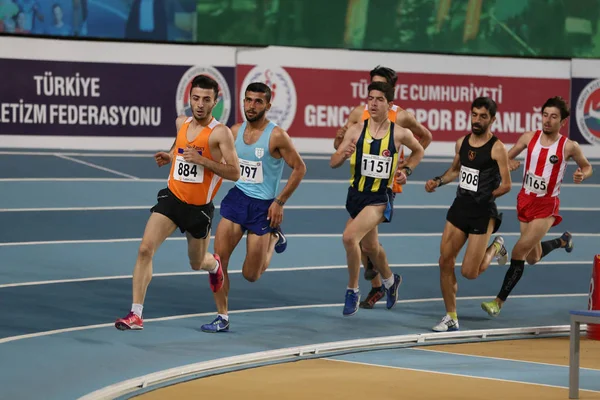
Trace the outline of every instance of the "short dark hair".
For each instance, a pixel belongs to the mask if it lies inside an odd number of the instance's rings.
[[[212,78],[206,75],[197,75],[193,80],[190,89],[190,95],[193,88],[212,89],[215,95],[214,97],[215,101],[218,96],[219,92],[219,86],[217,82]]]
[[[369,94],[372,90],[375,90],[383,92],[387,101],[391,103],[394,99],[394,87],[391,85],[387,83],[383,82],[373,82],[368,85],[368,90]]]
[[[471,106],[471,110],[474,108],[482,108],[482,107],[486,108],[492,118],[495,117],[497,110],[497,106],[496,102],[492,99],[488,97],[477,97],[473,102]]]
[[[261,82],[253,82],[248,85],[245,91],[246,92],[264,93],[266,98],[267,102],[270,103],[272,95],[272,94],[271,90],[269,86]]]
[[[393,86],[395,86],[398,78],[397,73],[393,69],[377,65],[374,69],[370,71],[370,75],[371,79],[372,80],[374,76],[380,76],[386,79],[389,84]]]
[[[546,101],[542,107],[542,114],[545,108],[550,107],[555,107],[559,109],[561,117],[561,121],[569,117],[570,113],[568,103],[560,96],[557,96],[550,98]]]

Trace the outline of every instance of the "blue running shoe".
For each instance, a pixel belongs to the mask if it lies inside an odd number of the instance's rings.
[[[352,316],[357,312],[360,300],[360,292],[354,292],[353,290],[347,289],[345,297],[345,302],[343,312],[343,316]]]
[[[287,246],[287,240],[285,236],[282,231],[281,226],[279,226],[276,231],[277,235],[278,234],[279,238],[275,246],[275,249],[276,253],[281,253],[285,251]]]
[[[402,278],[399,274],[394,274],[394,282],[391,287],[387,290],[387,302],[386,306],[388,310],[394,307],[397,302],[398,298],[398,289],[400,285],[402,282]]]
[[[565,249],[567,253],[569,253],[573,251],[573,247],[574,247],[571,233],[567,231],[563,233],[560,239],[566,242],[566,244]]]
[[[229,330],[229,321],[224,320],[221,316],[217,316],[217,318],[210,323],[209,324],[205,324],[201,326],[201,330],[204,332],[209,333],[228,332]]]

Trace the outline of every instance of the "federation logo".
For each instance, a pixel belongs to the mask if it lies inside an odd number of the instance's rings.
[[[556,164],[559,160],[558,156],[557,155],[554,155],[550,156],[549,160],[551,164]]]
[[[581,92],[577,101],[576,108],[576,119],[577,125],[583,137],[591,144],[596,145],[600,145],[600,79],[589,82]]]
[[[255,156],[260,159],[261,158],[263,157],[264,153],[264,148],[255,148]]]
[[[471,162],[472,161],[474,160],[476,156],[476,152],[471,150],[469,150],[468,153],[468,158]]]
[[[207,75],[216,81],[219,86],[219,93],[217,97],[217,103],[213,109],[212,113],[215,118],[222,123],[226,124],[229,118],[231,111],[231,95],[229,87],[225,78],[216,68],[203,66],[194,66],[187,70],[181,78],[177,88],[176,97],[176,108],[178,115],[192,116],[192,111],[190,105],[190,90],[193,79],[198,75]]]
[[[386,149],[382,152],[382,156],[386,157],[390,157],[391,155],[391,153],[389,149]]]
[[[271,88],[272,94],[271,102],[272,106],[268,114],[268,118],[287,131],[293,123],[296,111],[297,103],[297,95],[294,83],[292,79],[286,71],[281,67],[255,66],[246,76],[243,81],[240,90],[240,98],[241,110],[244,110],[244,101],[245,89],[250,83],[257,82],[263,82]]]

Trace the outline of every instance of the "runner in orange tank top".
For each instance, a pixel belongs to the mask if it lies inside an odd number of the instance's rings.
[[[432,140],[432,135],[430,131],[417,121],[413,115],[396,105],[392,105],[388,114],[390,120],[398,125],[411,131],[418,139],[423,149],[427,149]],[[381,279],[378,272],[374,267],[371,261],[364,254],[360,257],[365,268],[364,279],[372,281],[372,289],[366,299],[361,302],[360,307],[370,309],[386,294],[383,288]],[[346,125],[339,129],[334,140],[334,148],[337,150],[344,137],[347,130],[351,126],[369,119],[369,113],[365,106],[356,106],[350,114]],[[395,87],[397,80],[397,73],[392,69],[380,66],[376,66],[370,73],[371,82],[386,82]],[[405,165],[403,148],[399,151],[397,171],[400,171]],[[402,185],[394,181],[392,189],[395,194],[402,192]]]
[[[231,131],[212,116],[212,111],[216,104],[219,91],[218,83],[208,76],[198,75],[192,82],[190,92],[191,117],[181,116],[176,119],[177,136],[169,152],[159,152],[154,156],[159,167],[171,163],[168,181],[168,187],[158,192],[157,203],[151,210],[151,214],[145,229],[133,273],[133,303],[129,314],[115,322],[115,328],[122,330],[143,330],[142,312],[145,295],[152,276],[152,259],[159,246],[178,228],[187,236],[189,262],[192,269],[209,271],[209,283],[212,291],[216,293],[223,287],[223,271],[218,254],[207,253],[214,210],[213,200],[220,187],[222,179],[237,181],[240,176],[239,163]]]

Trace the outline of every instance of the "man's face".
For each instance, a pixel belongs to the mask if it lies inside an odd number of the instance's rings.
[[[553,134],[559,131],[562,125],[560,110],[555,107],[546,107],[542,112],[542,116],[543,134]]]
[[[368,107],[371,117],[377,118],[381,119],[383,116],[387,116],[390,107],[390,103],[387,100],[384,93],[378,90],[370,90],[368,97]]]
[[[495,121],[495,116],[493,119],[490,115],[489,111],[485,107],[477,108],[473,107],[471,115],[471,128],[472,133],[478,136],[483,134],[487,132],[491,124]]]
[[[216,103],[215,98],[215,92],[211,89],[207,89],[195,87],[191,90],[190,97],[190,105],[195,119],[203,119],[210,115]]]
[[[247,91],[245,95],[244,102],[244,111],[246,119],[250,122],[254,122],[262,119],[266,112],[271,108],[271,104],[267,102],[265,93]]]

